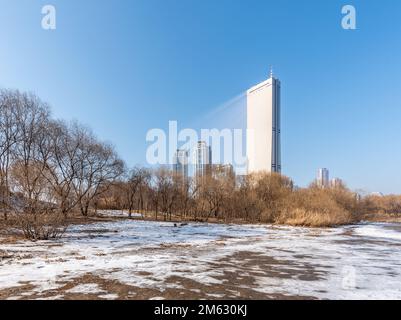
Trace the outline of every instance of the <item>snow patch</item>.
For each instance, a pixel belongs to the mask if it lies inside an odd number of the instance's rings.
[[[363,225],[355,230],[355,231],[358,235],[367,237],[380,238],[394,240],[400,240],[401,242],[401,233],[399,232],[388,229],[385,229],[382,227],[387,225],[385,224],[380,224],[382,225],[376,224],[378,225]]]
[[[96,284],[80,284],[66,291],[67,293],[84,294],[93,294],[104,293],[105,291],[99,288],[100,287]]]
[[[116,294],[105,294],[103,295],[99,295],[99,298],[109,300],[118,300],[119,296]]]
[[[98,214],[100,216],[107,217],[111,217],[128,218],[129,216],[129,212],[124,210],[101,210],[103,211],[99,211]],[[142,214],[133,212],[132,214],[131,212],[131,217],[142,217]]]

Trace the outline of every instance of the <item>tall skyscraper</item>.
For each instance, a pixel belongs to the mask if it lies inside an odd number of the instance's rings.
[[[178,149],[175,154],[173,162],[173,168],[175,173],[183,177],[184,179],[188,179],[188,151],[186,150],[182,150]]]
[[[210,173],[210,167],[212,163],[212,154],[211,147],[207,145],[205,141],[199,141],[197,144],[194,154],[195,173],[195,177],[202,177]]]
[[[321,188],[325,188],[329,187],[329,170],[326,168],[322,168],[318,170],[317,181],[316,179],[317,185],[317,186]]]
[[[279,80],[273,76],[271,71],[270,78],[251,88],[247,92],[247,145],[248,173],[251,173],[260,171],[281,173],[281,144],[280,105],[281,85]]]

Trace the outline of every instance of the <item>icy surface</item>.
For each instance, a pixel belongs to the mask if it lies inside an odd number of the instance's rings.
[[[125,218],[129,217],[129,212],[124,210],[101,210],[103,211],[99,211],[98,214],[99,216],[110,217],[120,217]],[[139,213],[136,213],[132,212],[131,215],[131,217],[141,217],[143,216]]]
[[[379,224],[375,225],[364,225],[357,229],[356,228],[356,233],[359,235],[367,237],[379,238],[393,240],[397,240],[401,241],[401,232],[399,231],[394,231],[388,228],[385,227],[389,225],[383,224]],[[377,227],[381,225],[381,229]]]
[[[165,281],[172,275],[193,280],[201,284],[223,285],[224,272],[237,272],[241,275],[251,274],[256,281],[243,286],[260,293],[312,297],[323,299],[401,299],[401,226],[396,224],[363,224],[331,229],[315,229],[271,226],[243,225],[193,224],[177,227],[171,223],[122,220],[118,221],[71,227],[63,239],[56,241],[31,242],[23,241],[13,244],[1,244],[0,249],[13,257],[0,261],[0,290],[30,284],[34,288],[27,290],[26,295],[58,289],[70,281],[89,274],[135,287],[165,289],[180,288],[180,284]],[[117,299],[117,295],[109,294],[95,284],[76,285],[70,292],[89,294],[95,293],[104,298]],[[260,257],[252,262],[250,258],[242,261],[236,254],[243,252],[250,253]],[[276,262],[268,265],[257,262],[270,258]],[[219,267],[220,261],[228,261]]]
[[[99,287],[97,284],[81,284],[76,286],[71,289],[67,290],[67,292],[72,293],[81,293],[86,294],[91,293],[95,294],[99,293],[103,293],[105,292],[101,289]]]

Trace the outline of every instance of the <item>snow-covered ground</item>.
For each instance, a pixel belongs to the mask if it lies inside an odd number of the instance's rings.
[[[31,243],[25,240],[12,244],[0,244],[0,250],[7,253],[7,258],[0,260],[0,297],[15,299],[27,297],[62,299],[72,294],[78,294],[107,299],[130,298],[130,292],[124,294],[95,283],[76,281],[89,275],[98,279],[127,286],[131,290],[154,290],[145,298],[159,298],[174,293],[176,298],[190,293],[194,297],[210,298],[283,297],[303,297],[325,299],[401,299],[401,226],[396,224],[363,224],[331,229],[316,229],[270,226],[240,225],[193,224],[177,227],[170,223],[124,220],[71,227],[62,240]]]
[[[108,217],[129,218],[129,212],[126,210],[101,210],[103,211],[99,211],[98,214],[99,216]],[[132,212],[131,215],[131,217],[141,217],[143,216],[139,213]]]

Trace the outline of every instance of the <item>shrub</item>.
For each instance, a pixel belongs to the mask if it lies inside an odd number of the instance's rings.
[[[285,224],[301,226],[325,227],[329,226],[346,224],[352,222],[353,218],[351,212],[346,209],[336,201],[330,191],[312,188],[295,191],[289,198],[290,203],[287,203],[287,205],[276,222]]]
[[[58,238],[62,236],[66,230],[67,226],[64,215],[59,213],[49,212],[45,212],[30,214],[32,213],[19,213],[16,217],[17,224],[27,239],[35,241],[42,240],[46,240]]]

